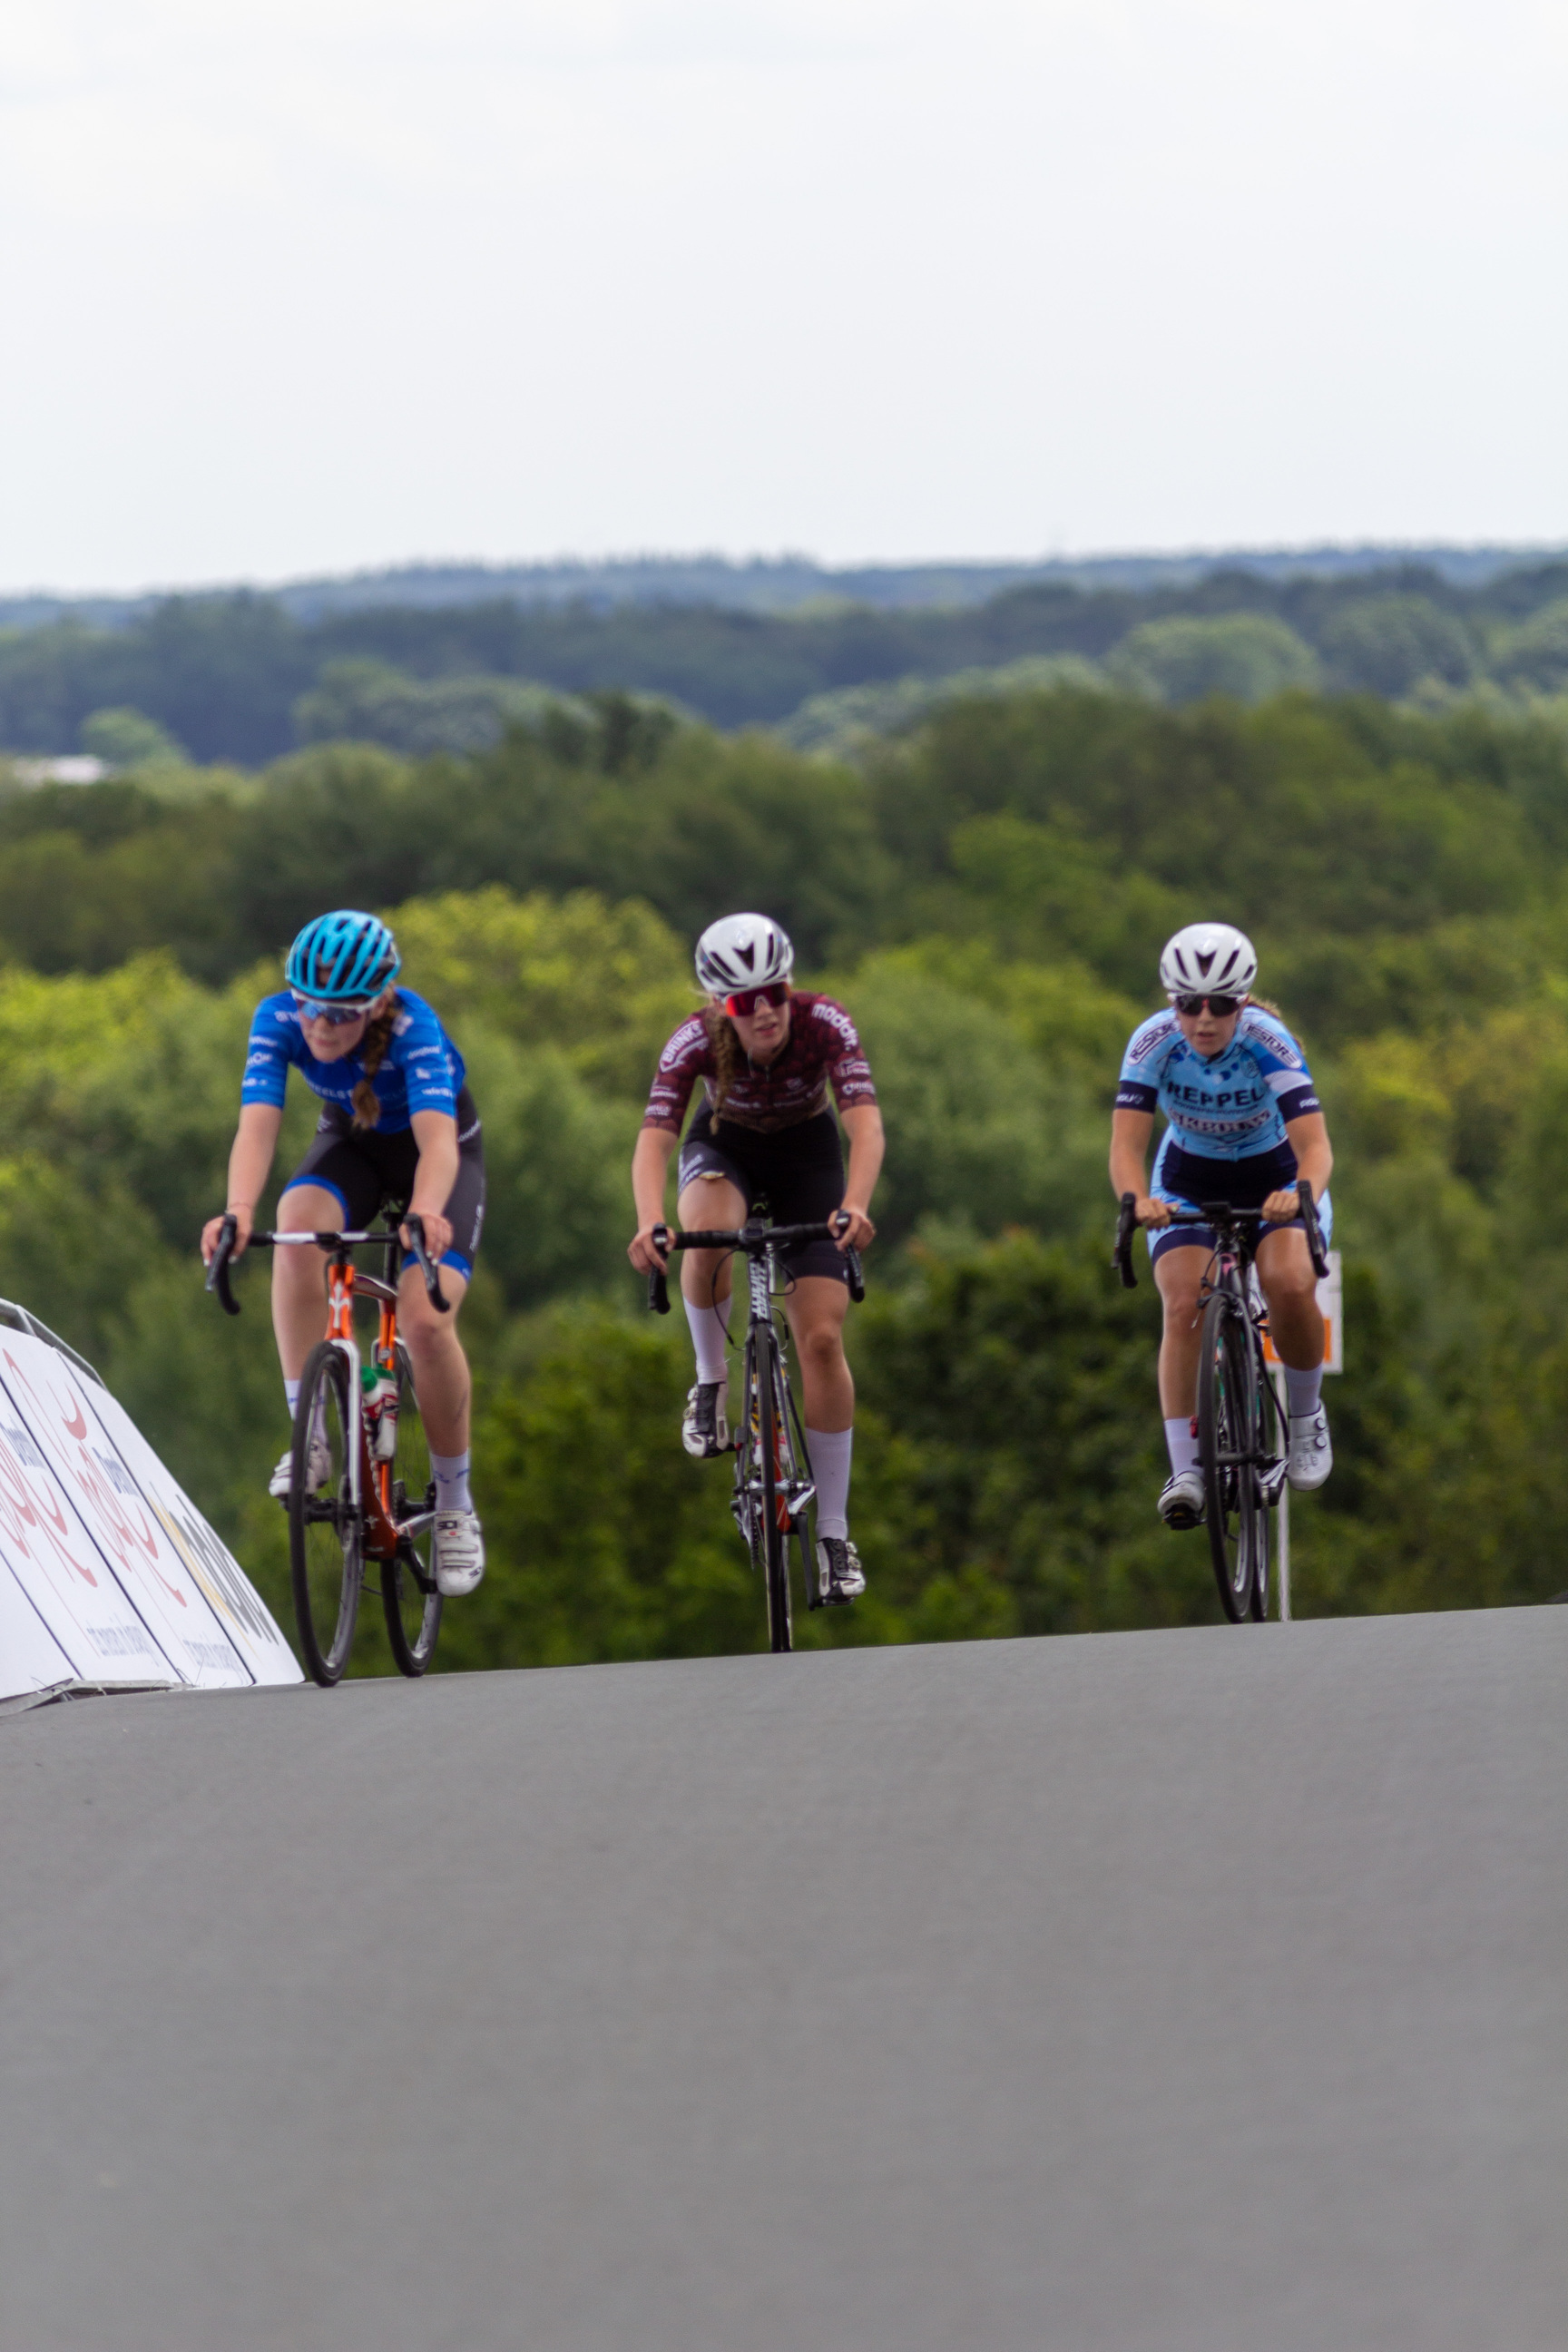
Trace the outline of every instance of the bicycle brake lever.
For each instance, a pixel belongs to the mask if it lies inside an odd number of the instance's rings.
[[[657,1265],[649,1273],[647,1278],[647,1300],[649,1310],[662,1315],[669,1312],[669,1305],[666,1266]],[[658,1248],[668,1250],[670,1232],[667,1226],[660,1224],[653,1228],[651,1238]]]
[[[1135,1224],[1136,1196],[1130,1192],[1122,1195],[1121,1201],[1116,1241],[1112,1262],[1119,1269],[1122,1286],[1129,1289],[1136,1287],[1136,1276],[1131,1258],[1131,1241]]]
[[[1329,1271],[1328,1256],[1323,1244],[1316,1202],[1309,1179],[1300,1179],[1296,1187],[1310,1257],[1315,1275],[1319,1280],[1325,1278]]]
[[[237,1317],[241,1311],[240,1305],[233,1293],[229,1279],[229,1262],[237,1232],[237,1221],[232,1214],[226,1214],[221,1225],[219,1238],[207,1269],[205,1287],[207,1292],[216,1292],[226,1313]]]
[[[407,1214],[401,1220],[409,1236],[409,1246],[423,1276],[427,1294],[437,1313],[445,1314],[450,1312],[450,1303],[440,1288],[437,1269],[427,1255],[425,1244],[423,1219],[419,1215]]]

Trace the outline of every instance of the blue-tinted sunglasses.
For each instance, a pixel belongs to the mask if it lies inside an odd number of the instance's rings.
[[[371,1000],[357,1004],[326,1003],[308,998],[296,990],[292,992],[294,1002],[302,1021],[321,1021],[334,1027],[345,1025],[362,1018],[369,1010]]]

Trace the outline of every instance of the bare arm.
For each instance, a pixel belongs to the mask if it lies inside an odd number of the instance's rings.
[[[1286,1133],[1298,1162],[1298,1181],[1304,1179],[1311,1184],[1314,1202],[1321,1201],[1327,1187],[1334,1160],[1323,1114],[1312,1111],[1287,1122]],[[1294,1189],[1274,1192],[1264,1203],[1264,1214],[1273,1222],[1292,1221],[1300,1213],[1300,1205]]]
[[[840,1112],[841,1124],[849,1140],[849,1160],[842,1207],[851,1216],[851,1226],[837,1243],[838,1249],[863,1248],[875,1237],[876,1229],[868,1211],[885,1153],[885,1135],[879,1108],[875,1103],[857,1105]]]
[[[242,1255],[253,1228],[255,1209],[269,1175],[283,1114],[280,1106],[254,1103],[243,1105],[228,1165],[226,1213],[235,1217],[237,1228],[235,1256]],[[210,1262],[223,1221],[221,1217],[209,1219],[201,1234],[201,1251],[205,1261]]]
[[[679,1138],[668,1128],[647,1125],[640,1129],[634,1150],[631,1173],[637,1230],[626,1252],[637,1271],[647,1274],[661,1267],[665,1262],[650,1240],[653,1228],[665,1221],[665,1196],[669,1163]]]
[[[1138,1222],[1143,1225],[1162,1226],[1169,1222],[1170,1207],[1148,1193],[1147,1158],[1153,1124],[1152,1112],[1116,1108],[1113,1111],[1110,1163],[1110,1183],[1119,1200],[1131,1192],[1136,1198]]]

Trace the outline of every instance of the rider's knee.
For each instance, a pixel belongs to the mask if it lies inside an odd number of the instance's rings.
[[[802,1359],[816,1369],[825,1370],[836,1367],[844,1358],[842,1329],[836,1324],[829,1323],[813,1327],[801,1334],[798,1344]]]
[[[457,1343],[455,1307],[446,1315],[438,1314],[421,1287],[415,1293],[405,1287],[398,1307],[399,1328],[411,1354],[416,1359],[441,1352]]]
[[[1166,1272],[1159,1284],[1166,1325],[1186,1325],[1196,1312],[1201,1294],[1203,1264],[1195,1263],[1189,1275],[1184,1266]],[[1183,1251],[1178,1256],[1201,1261],[1201,1253]]]
[[[1264,1286],[1266,1296],[1274,1306],[1297,1305],[1315,1300],[1316,1277],[1309,1262],[1302,1265],[1289,1264],[1283,1268],[1270,1267]]]

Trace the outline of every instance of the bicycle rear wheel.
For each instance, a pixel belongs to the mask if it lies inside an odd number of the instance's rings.
[[[1267,1595],[1268,1516],[1259,1479],[1261,1444],[1257,1371],[1248,1328],[1227,1293],[1220,1291],[1211,1297],[1204,1317],[1198,1386],[1199,1453],[1205,1489],[1206,1520],[1216,1581],[1226,1615],[1234,1622],[1243,1622],[1253,1613],[1255,1594]]]
[[[762,1475],[760,1544],[766,1597],[771,1652],[787,1654],[793,1647],[793,1633],[789,1578],[787,1511],[781,1525],[781,1499],[778,1479],[779,1437],[783,1423],[782,1377],[777,1350],[770,1336],[769,1343],[760,1350],[757,1370],[759,1409],[758,1426]]]
[[[382,1563],[382,1597],[390,1646],[400,1673],[414,1678],[425,1674],[436,1648],[442,1614],[442,1598],[437,1589],[434,1567],[434,1535],[435,1482],[407,1351],[400,1339],[396,1349],[398,1391],[395,1447],[392,1467],[392,1519],[398,1526],[409,1518],[426,1517],[426,1527],[400,1538],[398,1556]]]
[[[296,1413],[289,1500],[290,1573],[300,1638],[307,1669],[319,1685],[331,1687],[342,1677],[353,1644],[363,1576],[362,1515],[351,1500],[351,1448],[360,1444],[358,1399],[351,1395],[348,1362],[335,1344],[323,1340],[312,1352],[302,1377]],[[312,1481],[310,1457],[314,1447],[321,1475]]]

